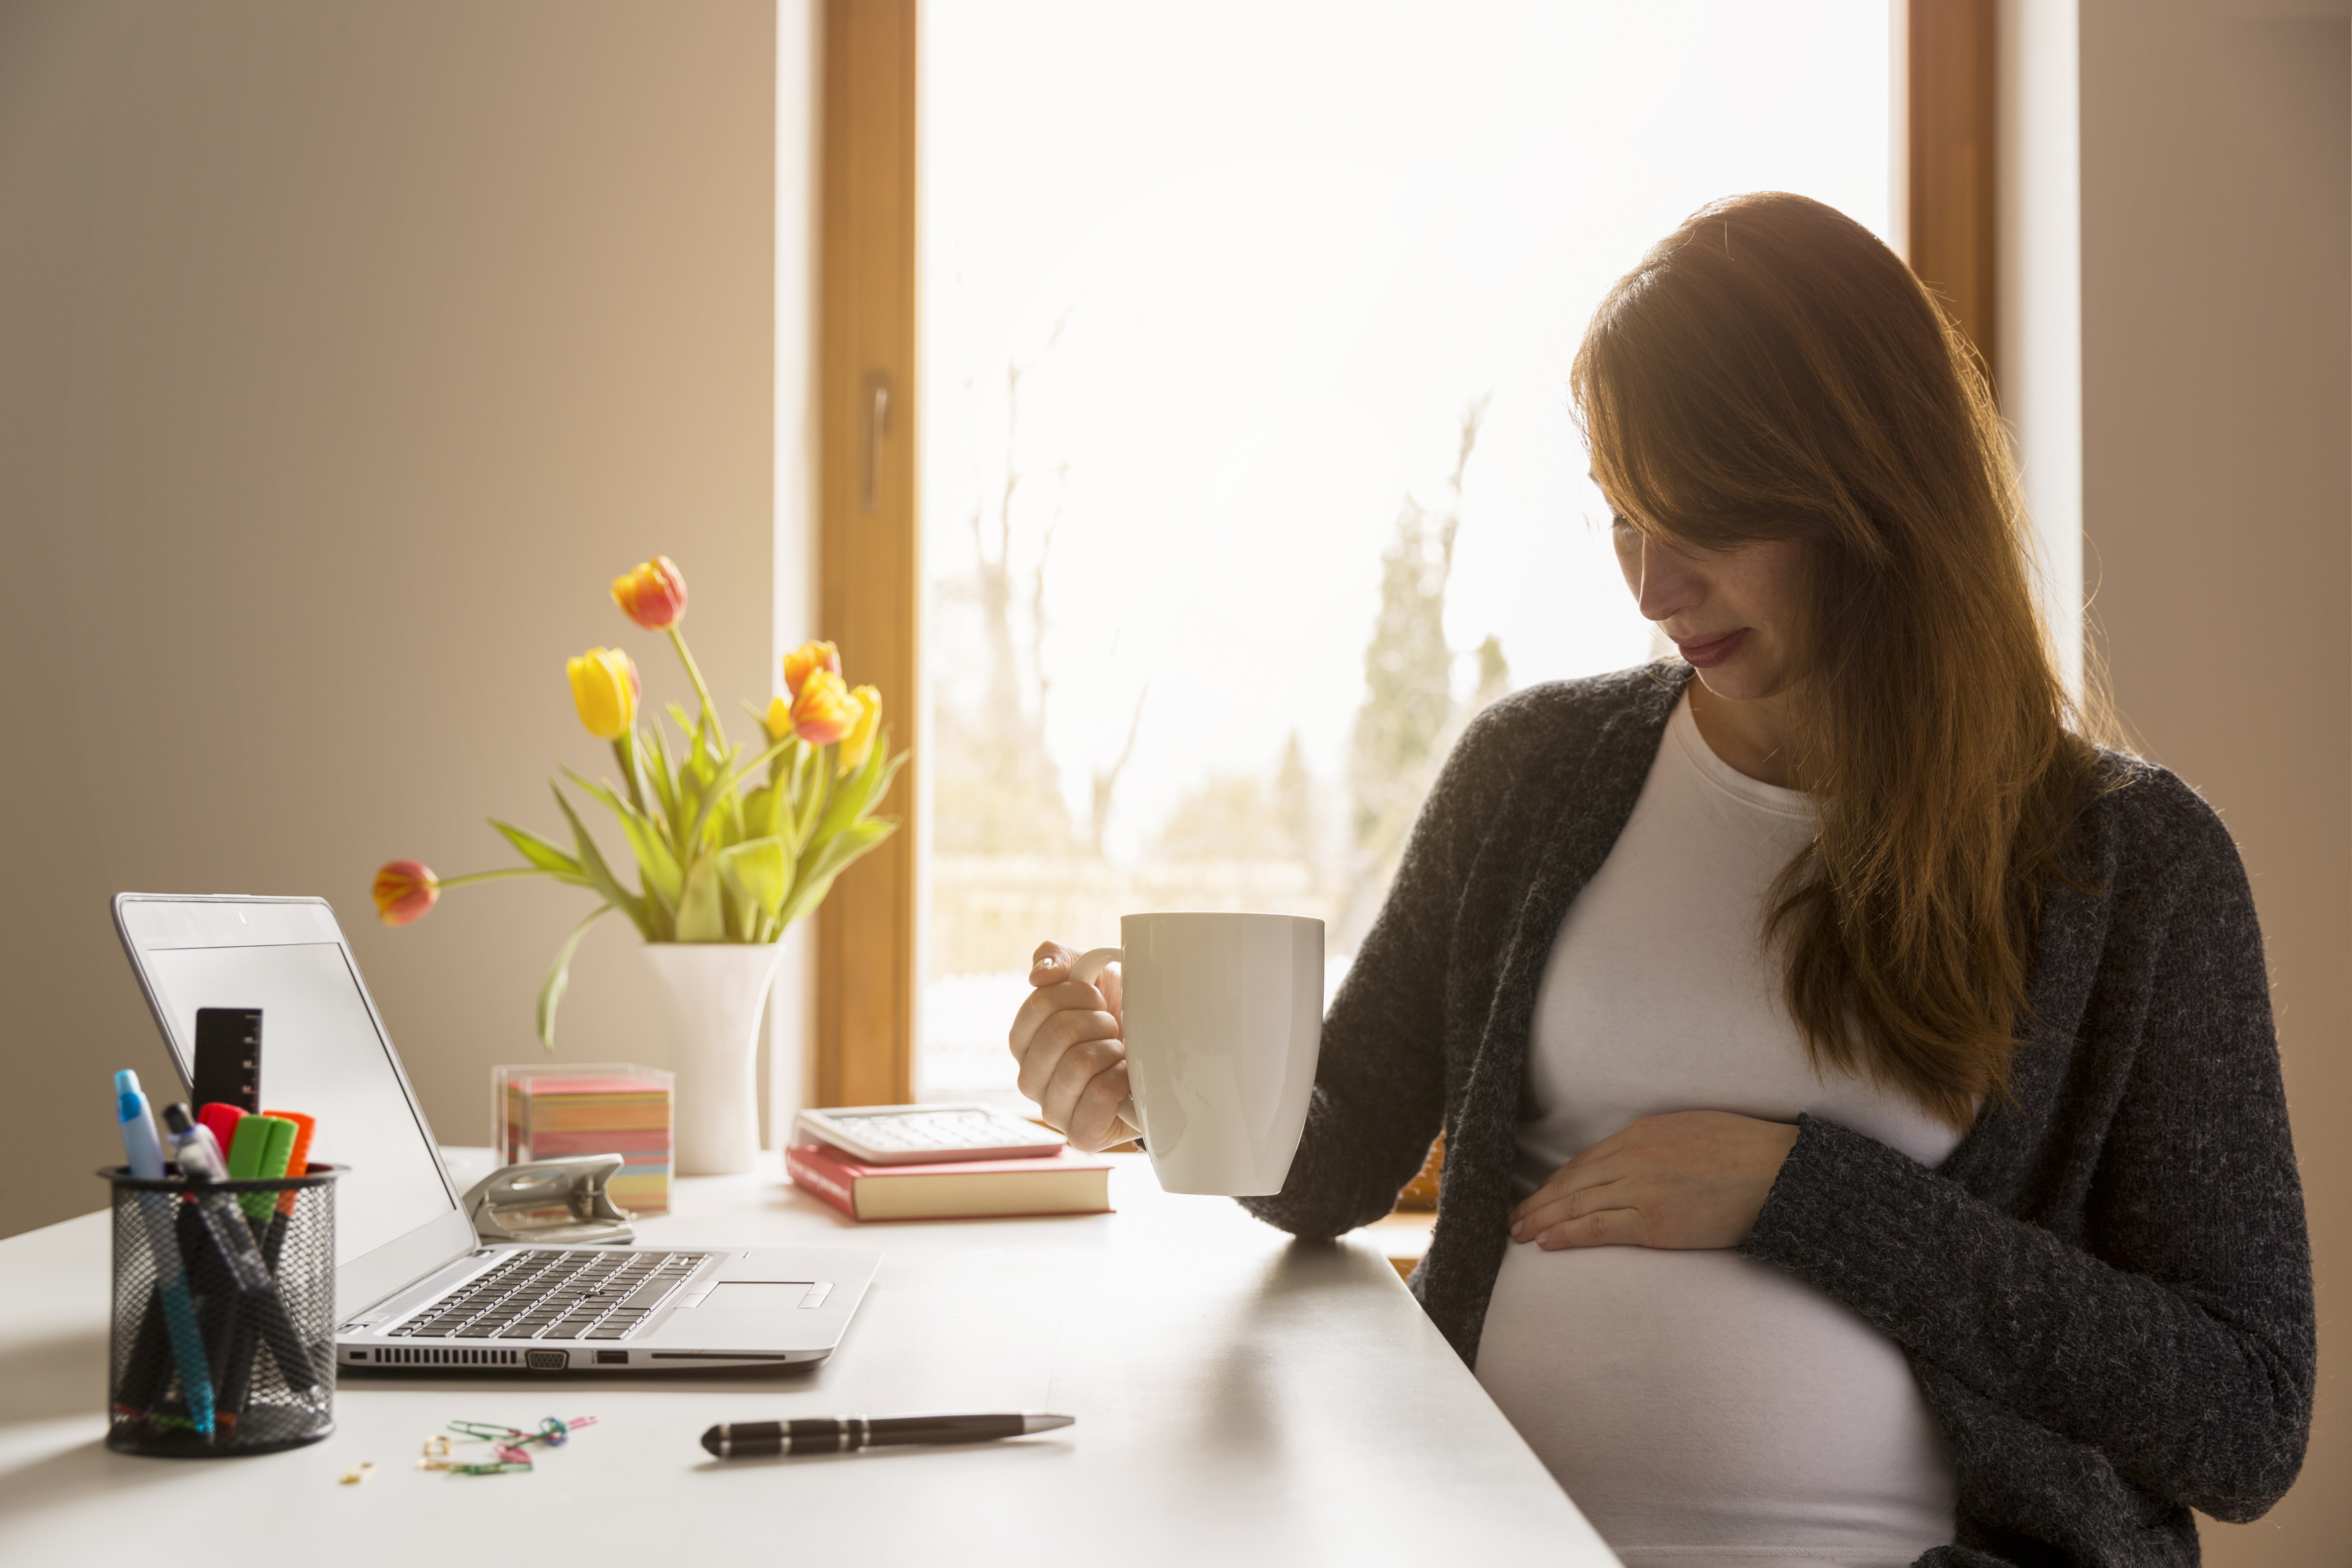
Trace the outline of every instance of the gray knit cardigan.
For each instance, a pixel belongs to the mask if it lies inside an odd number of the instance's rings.
[[[2197,1563],[2193,1507],[2234,1521],[2263,1513],[2294,1480],[2305,1451],[2315,1382],[2314,1306],[2307,1244],[2254,910],[2236,849],[2212,810],[2165,769],[2114,757],[2116,784],[2085,811],[2078,841],[2088,891],[2054,889],[2039,931],[2031,1001],[2044,1026],[2021,1038],[2013,1070],[2014,1105],[1992,1108],[1933,1171],[1853,1130],[1807,1116],[1743,1251],[1835,1297],[1903,1347],[1948,1439],[1958,1470],[1957,1541],[1919,1559],[1934,1568]],[[1505,1251],[1517,1123],[1528,1115],[1525,1065],[1538,983],[1561,921],[1628,821],[1688,668],[1663,666],[1522,690],[1486,710],[1455,748],[1422,813],[1387,901],[1332,1003],[1307,1130],[1284,1191],[1244,1205],[1300,1237],[1329,1237],[1387,1214],[1442,1125],[1448,1140],[1437,1225],[1412,1289],[1465,1361],[1474,1363],[1488,1299]]]

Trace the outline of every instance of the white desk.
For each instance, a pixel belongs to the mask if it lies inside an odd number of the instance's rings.
[[[769,1174],[680,1181],[675,1213],[641,1227],[653,1244],[859,1242],[883,1248],[886,1261],[838,1352],[814,1370],[740,1374],[446,1376],[346,1373],[336,1390],[337,1433],[309,1449],[228,1461],[162,1460],[114,1455],[102,1447],[109,1259],[102,1213],[0,1242],[0,1563],[67,1565],[151,1558],[180,1568],[268,1561],[439,1568],[472,1563],[629,1568],[778,1560],[864,1565],[1103,1561],[1149,1564],[1540,1563],[1580,1567],[1616,1562],[1415,1306],[1377,1244],[1296,1245],[1223,1200],[1164,1195],[1139,1157],[1121,1157],[1111,1216],[856,1226]],[[1062,1433],[961,1449],[904,1448],[720,1465],[696,1442],[709,1423],[817,1415],[1024,1408],[1065,1411],[1079,1419]],[[464,1479],[415,1469],[422,1440],[455,1417],[530,1426],[548,1415],[602,1418],[530,1474]],[[365,1485],[337,1484],[362,1459],[379,1467]],[[253,1530],[277,1531],[281,1549],[261,1547]]]

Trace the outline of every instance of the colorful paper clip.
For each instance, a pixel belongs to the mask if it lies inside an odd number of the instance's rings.
[[[417,1468],[457,1475],[486,1475],[529,1471],[534,1468],[528,1446],[537,1444],[551,1447],[562,1446],[575,1429],[597,1423],[593,1415],[566,1422],[553,1417],[544,1419],[536,1432],[488,1423],[467,1421],[451,1421],[448,1429],[466,1438],[490,1443],[495,1458],[487,1462],[459,1463],[453,1458],[453,1447],[449,1436],[437,1434],[426,1438]]]

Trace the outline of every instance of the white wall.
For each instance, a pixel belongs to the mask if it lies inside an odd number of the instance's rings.
[[[2180,773],[2218,808],[2242,848],[2265,932],[2288,1089],[2313,1228],[2322,1309],[2317,1430],[2302,1481],[2271,1518],[2252,1527],[2207,1527],[2207,1559],[2217,1565],[2335,1565],[2352,1558],[2352,1404],[2344,1381],[2352,1266],[2352,35],[2343,0],[2079,0],[2081,500],[2094,623],[2121,709],[2150,756]]]
[[[809,47],[804,0],[793,40],[778,37],[775,0],[14,0],[0,8],[0,664],[12,721],[0,773],[0,1060],[16,1106],[0,1232],[91,1210],[112,1140],[106,1077],[120,1065],[171,1080],[111,932],[106,900],[116,889],[323,893],[335,904],[441,1137],[484,1141],[489,1066],[539,1056],[530,1020],[538,976],[583,897],[537,882],[459,890],[415,928],[376,926],[366,890],[380,860],[412,855],[449,874],[509,861],[483,816],[559,827],[546,781],[560,763],[596,771],[608,758],[572,716],[562,660],[595,643],[628,647],[662,699],[685,690],[660,641],[628,626],[604,597],[610,576],[656,551],[680,560],[693,586],[688,631],[722,702],[769,693],[780,626],[774,605],[803,517],[778,489],[776,382],[777,63]],[[607,921],[583,948],[559,1042],[568,1059],[664,1060],[651,986],[626,926]]]
[[[2042,606],[2070,691],[2081,694],[2084,668],[2080,109],[2076,0],[2001,0],[1996,24],[2000,58],[1996,234],[1999,241],[1995,358],[2001,410],[2013,433],[2026,500],[2040,542]]]
[[[819,0],[776,0],[774,196],[773,612],[771,669],[780,668],[782,656],[819,634],[816,426],[816,252],[823,11]],[[815,922],[804,920],[787,932],[768,1018],[765,1135],[769,1147],[782,1144],[798,1110],[814,1101]]]

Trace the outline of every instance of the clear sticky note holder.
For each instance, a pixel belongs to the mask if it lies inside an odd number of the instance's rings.
[[[612,1205],[638,1218],[668,1213],[674,1163],[674,1079],[667,1070],[626,1063],[505,1065],[494,1068],[491,1142],[501,1165],[524,1164],[590,1155],[618,1155],[621,1163],[601,1181],[602,1190]],[[552,1223],[565,1223],[552,1209],[547,1218]]]

